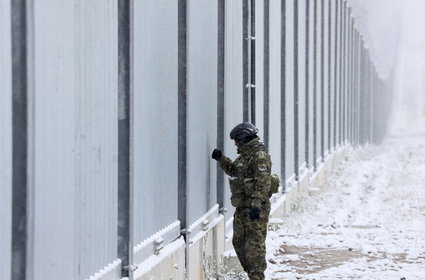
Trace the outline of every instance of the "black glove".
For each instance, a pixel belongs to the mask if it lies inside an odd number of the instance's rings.
[[[260,209],[259,209],[255,207],[253,208],[251,208],[249,214],[250,219],[253,220],[259,219],[260,215]]]
[[[212,158],[216,160],[219,160],[222,156],[222,151],[218,149],[214,149],[214,150],[212,154]]]

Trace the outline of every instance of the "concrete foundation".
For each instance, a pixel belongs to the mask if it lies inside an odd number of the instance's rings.
[[[186,257],[185,249],[186,245],[182,237],[166,246],[160,251],[158,255],[153,255],[143,262],[137,265],[138,269],[134,273],[134,279],[137,280],[185,280],[185,255]]]

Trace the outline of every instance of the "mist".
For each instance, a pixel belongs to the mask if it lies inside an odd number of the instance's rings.
[[[381,77],[392,82],[394,89],[393,108],[390,121],[390,135],[394,136],[409,135],[425,135],[425,32],[421,30],[425,23],[425,18],[422,13],[425,9],[425,1],[421,0],[352,0],[348,2],[353,10],[357,25],[364,37],[367,45],[371,52],[372,58]]]

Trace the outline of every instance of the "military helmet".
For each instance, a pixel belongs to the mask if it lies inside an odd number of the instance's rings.
[[[242,144],[244,144],[257,137],[258,129],[251,123],[248,122],[244,122],[239,124],[232,129],[230,133],[230,137],[232,140],[236,140]]]

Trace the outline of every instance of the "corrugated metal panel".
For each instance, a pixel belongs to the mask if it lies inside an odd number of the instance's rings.
[[[329,52],[330,56],[330,75],[329,79],[330,85],[329,84],[330,89],[331,101],[329,105],[330,107],[330,112],[331,126],[329,127],[330,131],[330,146],[332,151],[335,145],[334,138],[334,133],[335,123],[334,119],[335,113],[335,74],[334,76],[335,70],[335,7],[336,5],[334,0],[330,0],[330,13],[329,17],[330,23],[330,35],[331,43],[329,47],[330,48]]]
[[[281,54],[281,1],[277,0],[271,0],[270,3],[270,133],[269,152],[272,158],[272,172],[281,175],[281,140],[281,116],[281,104],[281,61],[280,57],[285,54]]]
[[[34,279],[56,279],[58,275],[63,275],[70,279],[84,279],[116,260],[117,224],[117,41],[117,8],[113,1],[85,1],[69,2],[45,1],[41,3],[34,3],[35,63],[35,129],[34,148],[35,158],[34,247]]]
[[[322,131],[321,120],[321,98],[322,94],[321,71],[321,39],[322,41],[321,34],[321,0],[317,0],[316,3],[317,7],[315,12],[316,12],[317,21],[316,21],[317,43],[315,51],[316,51],[316,73],[317,77],[316,82],[316,98],[317,96],[316,110],[317,114],[316,115],[316,159],[319,159],[321,156],[321,139],[322,141],[321,135]]]
[[[76,201],[75,180],[75,147],[75,104],[74,100],[75,88],[74,17],[74,2],[49,1],[34,2],[35,62],[35,121],[34,150],[35,155],[34,164],[34,244],[34,279],[55,279],[60,275],[65,275],[70,278],[77,279],[78,249],[76,245],[78,241],[75,212]]]
[[[264,139],[264,77],[264,1],[255,1],[255,91],[256,95],[255,114],[255,125],[260,130],[258,134],[263,141]]]
[[[314,91],[315,87],[314,82],[314,51],[315,53],[314,44],[314,22],[313,18],[314,12],[314,5],[312,1],[310,1],[309,6],[309,90],[308,88],[309,94],[309,141],[308,145],[309,155],[309,160],[308,165],[313,167],[314,161],[314,104]]]
[[[294,167],[294,98],[294,1],[286,1],[286,70],[286,113],[285,111],[286,117],[286,173],[285,171],[286,176],[285,180],[282,179],[283,182],[290,178],[295,172]]]
[[[135,1],[134,6],[134,133],[134,179],[135,197],[134,244],[136,245],[151,235],[177,220],[177,122],[177,27],[177,1],[171,0],[151,0],[147,1]]]
[[[299,148],[298,155],[298,167],[300,168],[305,165],[306,158],[305,155],[305,142],[306,108],[306,96],[305,73],[306,69],[305,64],[306,57],[305,56],[306,32],[305,34],[306,26],[306,2],[307,1],[303,0],[298,2],[298,124],[298,137]]]
[[[118,152],[117,91],[117,65],[118,61],[117,38],[117,8],[116,1],[110,0],[95,0],[91,1],[79,0],[75,2],[75,100],[75,129],[74,133],[75,147],[75,170],[76,228],[78,235],[76,243],[78,250],[78,279],[86,278],[117,259],[117,162]]]
[[[329,143],[328,139],[329,127],[329,110],[328,112],[329,106],[329,83],[328,79],[329,75],[328,69],[330,66],[328,62],[329,55],[328,50],[329,46],[328,41],[329,43],[329,31],[328,27],[329,19],[328,11],[329,7],[329,0],[325,0],[327,1],[323,1],[323,21],[324,27],[323,25],[324,32],[323,30],[324,37],[321,39],[324,40],[323,47],[324,45],[323,54],[323,61],[324,65],[322,69],[323,69],[324,73],[322,74],[323,78],[324,100],[324,114],[323,112],[324,120],[324,126],[323,130],[324,136],[324,154],[326,155],[329,151],[328,147]]]
[[[0,257],[0,278],[5,279],[10,279],[11,267],[10,268],[11,258],[11,209],[12,205],[11,196],[12,172],[11,168],[12,164],[12,117],[11,106],[12,102],[11,89],[11,34],[10,1],[1,1],[0,4],[0,156],[0,211],[1,215],[0,224],[0,246],[1,250]]]
[[[210,158],[211,151],[216,147],[217,115],[217,25],[217,2],[209,0],[189,0],[188,5],[188,84],[187,107],[188,121],[187,125],[188,139],[187,147],[188,171],[187,177],[188,197],[188,224],[192,223],[203,215],[216,204],[216,163]]]
[[[225,100],[224,104],[225,108],[224,141],[224,153],[233,160],[237,157],[236,148],[233,142],[229,137],[229,133],[233,127],[242,121],[243,117],[242,113],[243,111],[242,101],[243,93],[243,64],[242,57],[243,53],[242,46],[243,42],[242,31],[242,0],[236,1],[226,1],[226,18],[225,27],[226,31],[225,42]],[[225,192],[224,205],[229,211],[225,213],[226,221],[232,217],[234,210],[230,203],[230,188],[228,182],[227,175],[225,178],[224,194]]]

